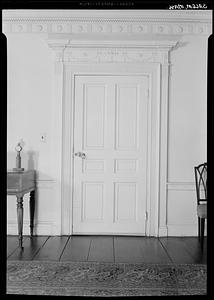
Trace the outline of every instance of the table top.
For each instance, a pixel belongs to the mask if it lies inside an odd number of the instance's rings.
[[[32,173],[33,172],[34,174],[35,170],[31,169],[33,170],[27,170],[19,171],[11,169],[8,169],[7,172],[7,174],[21,174]]]

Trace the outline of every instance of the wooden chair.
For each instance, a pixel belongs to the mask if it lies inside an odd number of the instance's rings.
[[[197,206],[198,226],[198,235],[201,245],[202,249],[203,248],[204,234],[204,230],[205,220],[207,217],[207,163],[204,163],[194,167],[195,173],[196,192],[197,198]]]

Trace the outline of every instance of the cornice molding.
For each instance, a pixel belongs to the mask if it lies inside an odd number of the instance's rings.
[[[58,39],[48,39],[47,41],[50,46],[62,46],[68,48],[83,47],[105,47],[103,48],[109,47],[126,48],[124,47],[130,48],[128,47],[141,48],[149,48],[147,49],[156,48],[169,49],[176,46],[178,41],[170,40],[119,40],[121,41],[115,40],[94,40],[90,39],[90,40]]]
[[[139,10],[119,11],[71,10],[44,11],[34,10],[18,10],[14,11],[6,10],[3,13],[3,33],[45,33],[49,34],[54,33],[80,34],[95,34],[99,35],[104,34],[134,34],[138,35],[147,34],[197,34],[210,35],[212,31],[211,27],[212,23],[212,11],[160,11]]]
[[[146,18],[148,20],[172,20],[172,21],[176,18],[182,21],[188,21],[195,20],[193,21],[201,20],[205,20],[209,21],[212,17],[212,10],[139,10],[141,9],[133,10],[71,10],[24,10],[18,9],[20,10],[3,10],[3,18],[9,18],[14,19],[18,18],[22,19],[26,18],[30,19],[37,18],[45,19],[49,18],[58,19],[68,18],[81,19],[93,20],[97,19],[108,20],[108,19],[115,20],[131,20],[136,19],[141,20]]]

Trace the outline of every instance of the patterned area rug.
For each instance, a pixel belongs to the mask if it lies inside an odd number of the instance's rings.
[[[49,295],[76,296],[104,296],[108,297],[117,296],[150,296],[179,295],[206,295],[206,290],[207,270],[206,265],[180,264],[167,264],[123,263],[69,262],[17,261],[8,261],[7,266],[7,294]]]

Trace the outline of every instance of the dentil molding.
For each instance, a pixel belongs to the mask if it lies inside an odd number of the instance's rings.
[[[212,11],[186,11],[136,10],[87,10],[4,10],[2,14],[3,16],[3,33],[44,33],[49,34],[53,33],[72,34],[78,34],[82,35],[86,34],[99,35],[105,34],[114,35],[119,34],[128,35],[133,34],[139,36],[147,34],[156,34],[160,35],[174,34],[179,35],[192,34],[209,35],[213,32],[211,28],[212,22]]]

